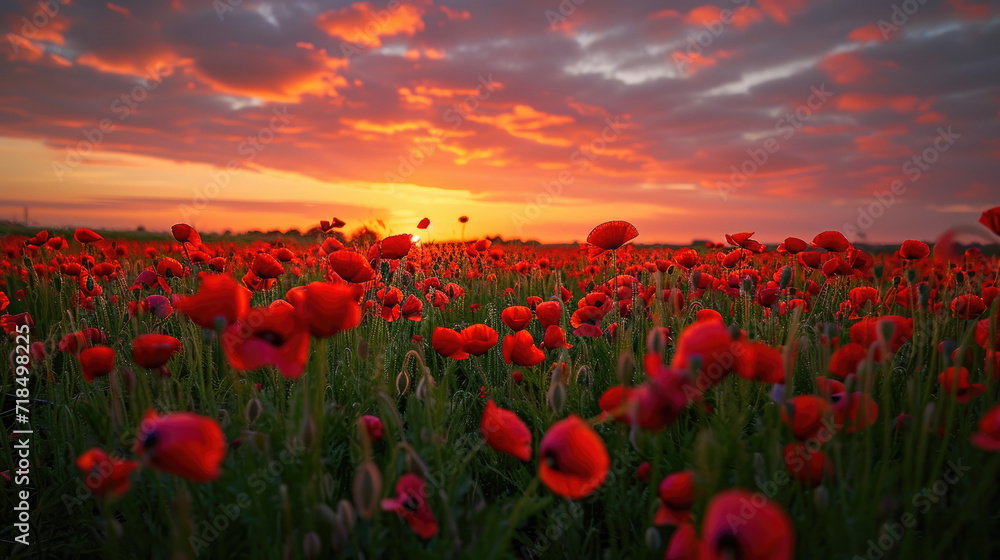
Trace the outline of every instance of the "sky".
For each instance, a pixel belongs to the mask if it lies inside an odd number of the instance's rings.
[[[431,219],[428,239],[456,239],[463,234],[457,217],[467,215],[466,238],[490,235],[555,242],[582,241],[595,224],[619,218],[636,224],[640,242],[684,243],[752,230],[765,243],[835,229],[858,241],[932,240],[949,227],[974,224],[982,211],[1000,202],[1000,5],[970,0],[751,0],[689,1],[535,0],[354,2],[218,0],[125,1],[16,0],[0,6],[0,168],[0,219],[23,220],[25,207],[32,225],[161,230],[183,221],[203,231],[309,228],[337,216],[351,229],[377,223],[387,233],[413,233],[420,218]]]

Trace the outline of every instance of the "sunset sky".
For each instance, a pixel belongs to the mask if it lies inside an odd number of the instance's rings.
[[[610,219],[628,219],[640,229],[639,242],[686,242],[754,229],[763,242],[835,229],[869,241],[929,240],[955,224],[974,224],[982,210],[1000,203],[1000,8],[967,0],[764,0],[678,1],[551,0],[354,2],[219,0],[72,2],[24,0],[2,3],[5,38],[0,47],[0,219],[23,219],[23,206],[36,225],[161,230],[185,221],[204,231],[307,228],[336,216],[353,228],[381,219],[389,232],[414,232],[420,218],[430,217],[432,240],[459,237],[458,215],[470,216],[466,237],[497,234],[553,242],[583,240],[592,226]]]

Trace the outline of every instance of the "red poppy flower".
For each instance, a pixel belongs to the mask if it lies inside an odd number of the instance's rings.
[[[1000,349],[1000,328],[996,329],[995,339],[991,342],[989,339],[990,319],[979,320],[974,328],[973,338],[977,345],[986,350],[996,350]]]
[[[878,415],[879,406],[868,394],[861,392],[856,392],[850,395],[842,393],[833,397],[838,399],[834,405],[834,420],[836,429],[840,430],[846,426],[844,430],[848,434],[865,429],[873,425]]]
[[[518,365],[525,367],[532,367],[544,361],[545,357],[544,352],[535,346],[534,341],[530,333],[525,330],[520,330],[512,334],[505,337],[503,345],[503,354],[505,362],[509,364],[513,362]]]
[[[496,345],[498,341],[498,333],[490,327],[484,324],[474,324],[462,330],[460,334],[464,342],[463,347],[464,351],[472,355],[483,355]]]
[[[257,253],[254,257],[250,269],[257,277],[265,279],[277,278],[285,273],[284,269],[278,261],[271,255],[267,253]]]
[[[347,223],[338,218],[334,217],[332,221],[322,220],[320,222],[320,228],[323,232],[327,232],[332,229],[338,229],[343,228]]]
[[[905,240],[902,244],[898,252],[900,258],[908,260],[917,260],[922,259],[928,256],[930,252],[929,246],[925,243],[915,240]]]
[[[661,526],[681,526],[688,522],[691,517],[690,510],[696,499],[694,473],[691,469],[670,474],[662,480],[658,488],[658,493],[660,500],[660,504],[654,519],[654,525]]]
[[[237,371],[253,370],[265,365],[276,366],[287,378],[296,379],[301,373],[308,359],[310,336],[308,326],[294,307],[284,300],[277,300],[268,307],[251,309],[245,320],[237,321],[228,327],[222,337],[222,345],[230,364]]]
[[[87,488],[98,497],[113,499],[127,492],[130,486],[129,477],[130,473],[138,467],[138,462],[109,457],[102,449],[96,447],[87,450],[77,458],[76,465],[84,475],[84,481]]]
[[[529,461],[531,457],[531,433],[527,427],[514,412],[496,406],[493,400],[489,400],[486,405],[481,421],[480,431],[483,438],[495,451],[509,455],[523,461]]]
[[[829,370],[831,374],[841,379],[845,379],[849,375],[856,374],[860,364],[866,360],[868,356],[868,352],[866,348],[858,343],[852,342],[837,349],[831,357],[829,365]]]
[[[181,349],[181,341],[172,336],[160,334],[145,334],[134,337],[132,344],[133,349],[132,354],[133,359],[139,366],[149,369],[157,369],[163,367],[172,356]]]
[[[423,303],[419,298],[412,294],[410,294],[401,307],[401,315],[405,318],[414,321],[420,321],[422,317]]]
[[[559,348],[568,349],[573,347],[573,345],[568,344],[565,331],[559,325],[550,325],[546,330],[541,347],[547,349],[554,349]]]
[[[330,270],[340,278],[349,283],[364,283],[374,278],[375,272],[363,255],[352,251],[341,250],[330,254],[327,261]]]
[[[1000,236],[1000,207],[994,207],[983,212],[979,220],[979,223],[987,227],[996,235]]]
[[[146,464],[158,470],[197,482],[209,482],[219,477],[221,473],[220,465],[226,454],[226,443],[219,424],[213,419],[196,414],[184,412],[167,414],[161,417],[153,410],[148,410],[142,422],[134,446],[134,452],[138,454]]]
[[[986,390],[985,384],[973,384],[969,383],[969,371],[965,368],[949,367],[938,376],[938,380],[941,385],[943,390],[948,394],[954,394],[958,403],[965,404],[983,394]]]
[[[74,239],[80,243],[87,244],[103,240],[103,237],[90,229],[84,228],[77,228],[74,233]]]
[[[207,275],[201,281],[201,285],[197,294],[179,299],[173,304],[176,310],[186,315],[196,324],[206,329],[224,328],[245,317],[249,311],[251,293],[227,275]]]
[[[361,308],[357,301],[359,293],[354,286],[324,282],[312,282],[307,285],[294,287],[286,293],[287,301],[293,305],[306,324],[311,335],[317,338],[327,338],[341,332],[353,329],[359,325],[361,318]]]
[[[625,221],[609,221],[596,226],[590,233],[587,238],[587,243],[591,245],[590,256],[596,256],[608,250],[614,251],[638,236],[638,232],[635,226]]]
[[[826,231],[819,234],[812,240],[812,248],[821,248],[831,252],[845,252],[852,246],[843,234],[837,231]]]
[[[425,229],[430,225],[430,221],[429,218],[424,217],[426,218],[421,219],[417,226],[418,229]]]
[[[98,328],[90,327],[77,332],[66,334],[60,341],[57,346],[60,351],[69,353],[74,355],[78,355],[80,351],[88,347],[92,344],[100,344],[105,342],[105,336]]]
[[[723,322],[715,320],[703,320],[688,326],[681,333],[672,365],[683,370],[694,370],[698,377],[698,388],[704,390],[717,384],[738,367],[737,363],[744,358],[741,345],[734,341],[730,332]]]
[[[470,355],[464,350],[465,342],[461,334],[451,329],[440,327],[435,327],[432,336],[432,346],[435,351],[441,355],[452,359],[461,360],[467,359]]]
[[[600,308],[588,305],[580,308],[573,313],[570,319],[570,324],[574,329],[573,334],[577,336],[599,337],[603,334],[600,325],[604,315],[604,311]]]
[[[380,313],[383,319],[389,322],[399,319],[401,315],[400,304],[403,298],[401,289],[394,287],[382,288],[376,292],[376,296],[381,303],[381,308]]]
[[[576,415],[571,416],[552,425],[543,437],[539,446],[539,476],[548,489],[558,496],[573,499],[580,499],[590,495],[603,484],[609,471],[610,461],[606,446],[596,432],[582,419]]]
[[[374,441],[381,440],[384,436],[384,426],[381,420],[377,417],[370,415],[363,415],[362,420],[364,423],[366,431],[370,439]]]
[[[786,512],[777,503],[743,489],[729,489],[716,494],[710,501],[703,517],[701,534],[702,538],[700,560],[722,560],[736,558],[743,560],[790,560],[794,554],[794,529]]]
[[[171,232],[173,236],[178,242],[190,244],[196,247],[202,244],[202,241],[197,231],[191,226],[185,223],[179,223],[171,226]]]
[[[995,405],[980,418],[978,425],[978,432],[970,436],[970,442],[976,447],[985,451],[996,452],[1000,452],[1000,405]]]
[[[698,537],[693,525],[690,523],[685,523],[678,528],[672,535],[663,560],[699,560],[701,542]]]
[[[41,230],[35,234],[35,235],[28,239],[27,244],[38,247],[44,245],[48,241],[49,237],[49,232],[46,230]]]
[[[327,237],[323,242],[320,247],[319,252],[324,255],[328,255],[344,249],[345,247],[340,241],[333,237]]]
[[[787,468],[793,479],[800,481],[804,485],[814,488],[823,482],[824,477],[832,478],[834,474],[833,465],[828,456],[821,451],[811,449],[806,443],[794,442],[785,446],[784,453],[784,460]]]
[[[788,254],[795,255],[804,251],[809,247],[809,244],[804,240],[794,237],[787,237],[782,244],[785,250]]]
[[[95,378],[107,375],[113,370],[114,364],[115,352],[113,348],[105,346],[100,346],[85,349],[79,353],[79,361],[82,371],[84,377],[87,382],[92,382]]]
[[[762,253],[766,247],[755,240],[751,239],[755,232],[743,232],[730,235],[731,234],[726,234],[727,241],[730,245],[742,248],[754,253]]]
[[[420,538],[429,539],[437,533],[437,523],[426,499],[425,483],[422,478],[414,474],[406,473],[398,481],[396,487],[397,498],[393,499],[383,499],[380,504],[383,511],[396,513],[405,520],[410,527]]]
[[[851,327],[850,332],[851,340],[860,344],[867,349],[873,344],[880,341],[880,336],[889,335],[886,341],[889,353],[896,353],[913,335],[913,319],[894,315],[887,315],[880,318],[870,317],[863,319]],[[881,359],[878,353],[875,359]],[[879,350],[883,349],[880,342]]]
[[[855,313],[864,310],[867,304],[873,308],[879,303],[879,295],[876,288],[869,286],[861,286],[852,289],[849,293],[849,298],[852,308]]]
[[[378,243],[379,253],[382,259],[391,260],[399,259],[406,256],[412,247],[412,234],[400,234],[386,238]]]
[[[527,327],[533,318],[530,308],[523,306],[513,306],[505,308],[501,315],[502,321],[510,328],[515,331],[519,331]]]
[[[821,430],[826,429],[828,434],[832,435],[825,424],[832,411],[832,407],[828,401],[815,395],[799,395],[789,399],[781,410],[782,421],[789,426],[795,438],[801,441],[805,441],[817,437]]]
[[[757,381],[765,383],[778,383],[782,385],[785,381],[785,377],[782,353],[766,344],[755,342],[743,344],[744,358],[736,362],[735,374],[752,381]]]
[[[972,320],[977,318],[986,310],[987,306],[983,298],[975,295],[967,294],[959,296],[952,300],[950,308],[955,317],[967,320]]]

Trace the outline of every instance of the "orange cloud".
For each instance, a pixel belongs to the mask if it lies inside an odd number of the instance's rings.
[[[468,20],[472,17],[469,11],[463,10],[457,10],[447,7],[443,5],[438,7],[444,12],[449,19],[454,20]]]
[[[941,113],[935,112],[929,112],[921,115],[914,121],[922,124],[940,123],[945,122],[945,117]]]
[[[557,125],[573,123],[573,117],[544,113],[526,105],[514,105],[512,112],[493,116],[472,114],[467,117],[470,121],[493,125],[514,137],[527,139],[540,144],[566,147],[572,145],[570,139],[548,136],[541,132],[541,129]]]
[[[338,97],[337,88],[349,86],[347,80],[336,72],[348,64],[345,59],[329,57],[325,49],[314,51],[299,50],[295,59],[277,56],[262,47],[247,45],[242,48],[247,59],[253,61],[253,67],[245,66],[233,67],[225,57],[198,60],[190,72],[217,92],[258,98],[266,101],[287,102],[299,102],[304,95]]]
[[[877,24],[873,23],[868,25],[854,29],[848,34],[848,38],[853,41],[860,42],[883,41],[886,39]]]
[[[690,25],[717,26],[721,24],[732,24],[740,29],[744,29],[753,23],[762,19],[762,15],[760,11],[749,6],[732,9],[724,9],[715,5],[703,5],[690,10],[683,19],[684,23]]]
[[[897,64],[893,62],[871,62],[863,60],[852,52],[845,52],[831,55],[821,61],[820,66],[833,78],[836,83],[842,84],[857,83],[872,75],[877,67],[896,68]]]
[[[985,4],[971,4],[966,0],[948,0],[948,4],[963,16],[972,19],[988,19],[991,14],[991,9],[989,5]]]
[[[357,46],[378,47],[382,45],[381,37],[403,34],[412,37],[416,32],[424,30],[425,26],[423,19],[424,9],[416,5],[405,3],[398,4],[396,10],[377,9],[369,2],[357,2],[338,10],[329,10],[319,15],[316,20],[316,25],[332,37],[338,37]]]
[[[887,107],[897,112],[909,112],[914,110],[920,102],[919,97],[912,95],[899,95],[895,96],[876,94],[859,94],[849,93],[843,95],[836,101],[838,109],[853,112],[862,112],[875,110]]]
[[[131,12],[126,8],[115,4],[110,2],[108,2],[106,6],[108,9],[116,12],[128,18],[132,17],[131,16]]]
[[[772,18],[776,22],[787,25],[791,23],[791,16],[805,9],[807,5],[807,0],[759,0],[760,8]]]

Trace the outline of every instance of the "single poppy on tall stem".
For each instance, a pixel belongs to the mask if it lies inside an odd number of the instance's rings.
[[[619,220],[606,222],[595,227],[587,237],[587,243],[591,246],[589,252],[591,257],[595,257],[606,251],[611,251],[612,257],[612,271],[614,287],[614,308],[618,309],[616,250],[638,236],[638,232],[635,226],[628,222]]]

